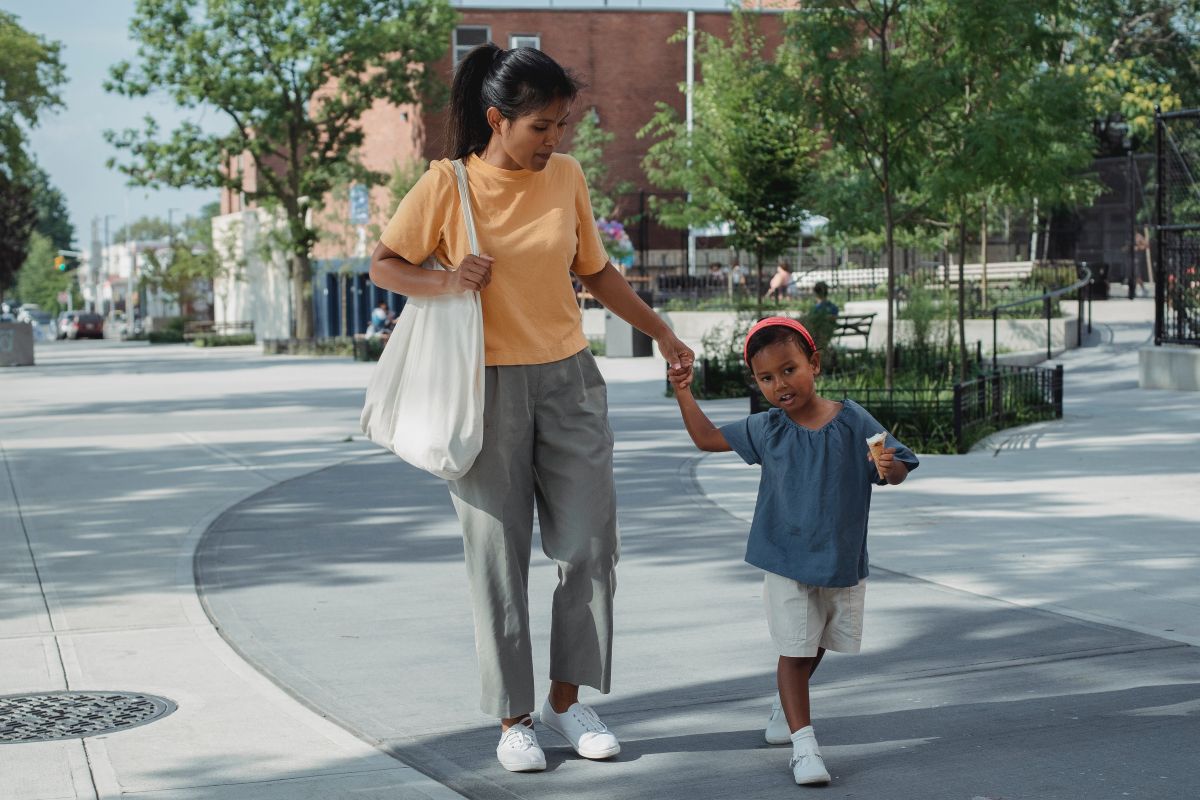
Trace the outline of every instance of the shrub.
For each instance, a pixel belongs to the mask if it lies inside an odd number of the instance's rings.
[[[199,335],[193,340],[194,346],[201,347],[240,346],[252,345],[256,343],[256,338],[254,334],[250,333],[244,334],[221,335],[211,334]]]
[[[181,343],[185,341],[182,330],[175,330],[168,328],[167,330],[151,332],[147,334],[147,340],[152,344]]]

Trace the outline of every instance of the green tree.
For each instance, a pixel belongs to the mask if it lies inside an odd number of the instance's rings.
[[[311,249],[319,234],[309,223],[309,209],[319,209],[330,190],[349,181],[380,185],[388,176],[365,168],[356,153],[363,140],[360,116],[378,102],[397,104],[437,99],[443,90],[431,65],[446,52],[455,15],[447,0],[411,0],[402,5],[390,0],[138,0],[129,31],[139,47],[136,65],[125,61],[114,66],[105,89],[131,97],[163,91],[185,109],[216,109],[233,127],[225,133],[208,133],[195,122],[185,122],[163,139],[154,120],[147,118],[142,129],[108,133],[108,141],[131,157],[121,168],[133,185],[236,189],[281,216],[293,285],[295,336],[309,339],[313,334]],[[255,181],[249,185],[227,166],[244,155],[254,165]]]
[[[1086,78],[1094,128],[1101,153],[1121,154],[1127,142],[1136,149],[1153,135],[1153,119],[1156,105],[1167,111],[1200,105],[1200,7],[1198,0],[1078,0],[1054,18],[1067,36],[1059,58],[1069,73]]]
[[[62,106],[58,91],[66,79],[61,57],[61,44],[29,32],[20,26],[15,15],[0,10],[0,171],[5,171],[11,177],[23,172],[29,159],[24,150],[26,144],[23,126],[35,127],[44,114]]]
[[[32,189],[28,184],[10,177],[4,170],[0,170],[0,298],[4,297],[13,286],[19,271],[26,260],[29,251],[30,237],[38,217]]]
[[[672,107],[659,102],[657,113],[638,135],[655,138],[642,164],[652,183],[664,189],[689,192],[688,199],[655,200],[652,210],[663,225],[677,228],[729,223],[729,245],[755,254],[759,287],[763,286],[763,264],[795,243],[809,204],[809,181],[821,143],[798,111],[798,100],[782,66],[763,57],[764,41],[757,31],[756,14],[734,12],[728,40],[703,32],[697,34],[696,58],[703,79],[693,89],[694,126],[691,132]]]
[[[63,292],[71,293],[76,309],[83,304],[76,277],[78,272],[59,272],[53,263],[58,249],[48,238],[35,231],[30,238],[28,255],[17,277],[16,294],[24,302],[35,303],[45,310],[55,314],[67,308],[67,304],[59,301],[59,294]]]
[[[986,213],[990,201],[1026,204],[1035,197],[1049,204],[1067,204],[1089,198],[1095,184],[1085,175],[1092,158],[1093,142],[1087,121],[1088,109],[1085,82],[1060,66],[1057,59],[1066,37],[1048,22],[1067,11],[1070,4],[1056,0],[1011,0],[1005,3],[951,4],[930,17],[927,34],[946,44],[946,62],[953,76],[955,101],[926,126],[926,144],[933,158],[921,181],[931,201],[931,210],[954,235],[959,273],[957,320],[961,376],[966,373],[964,266],[969,228]],[[983,302],[986,307],[986,271]]]
[[[117,229],[111,236],[111,242],[120,243],[127,241],[140,241],[169,238],[172,233],[172,229],[168,221],[160,217],[147,215]]]
[[[570,153],[580,164],[588,184],[593,212],[597,219],[620,219],[618,197],[633,190],[633,184],[627,181],[612,183],[609,178],[609,168],[604,155],[605,146],[615,139],[615,135],[601,127],[598,113],[594,107],[585,111],[573,132]]]
[[[896,283],[895,244],[897,229],[917,221],[928,198],[920,192],[919,177],[928,165],[927,127],[950,103],[954,89],[945,62],[947,44],[927,35],[937,4],[899,0],[818,0],[788,18],[789,62],[813,121],[830,136],[832,145],[825,155],[837,165],[832,171],[848,181],[839,192],[844,204],[827,215],[843,230],[883,230],[889,302],[885,386],[893,387]]]
[[[71,223],[64,194],[56,187],[51,184],[48,174],[41,168],[36,166],[28,173],[37,215],[35,230],[51,241],[58,249],[71,249],[74,238],[74,227]]]

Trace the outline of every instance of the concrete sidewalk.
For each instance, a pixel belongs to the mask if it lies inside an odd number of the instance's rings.
[[[743,798],[792,796],[786,751],[761,742],[775,663],[762,618],[758,573],[741,562],[756,473],[732,456],[701,457],[686,438],[674,402],[663,397],[662,368],[646,359],[603,362],[610,389],[623,539],[613,696],[589,695],[625,742],[620,758],[584,763],[545,731],[549,773],[511,776],[494,763],[495,722],[479,715],[472,631],[459,532],[443,484],[360,442],[356,421],[369,366],[336,359],[263,358],[252,349],[212,350],[78,342],[41,347],[36,369],[0,372],[0,665],[0,695],[68,688],[153,692],[178,702],[176,713],[140,728],[63,743],[0,745],[0,799],[87,798],[441,798]],[[1147,323],[1119,318],[1140,303],[1097,304],[1114,342],[1067,356],[1067,419],[997,438],[999,453],[927,459],[910,484],[877,494],[866,639],[861,657],[830,657],[818,675],[813,708],[837,796],[908,798],[1181,798],[1200,782],[1200,654],[1192,645],[1200,523],[1181,459],[1197,435],[1196,396],[1138,392],[1125,362]],[[545,664],[554,566],[535,552],[530,576],[536,659]],[[745,414],[744,400],[707,404],[717,422]],[[1113,404],[1112,414],[1092,425],[1093,404]]]
[[[756,474],[731,455],[701,458],[685,436],[674,403],[664,398],[657,364],[606,363],[610,382],[623,541],[613,696],[589,695],[625,742],[620,758],[600,764],[582,761],[545,731],[551,769],[540,776],[506,774],[494,761],[495,723],[479,715],[471,620],[458,529],[444,486],[388,457],[368,457],[281,484],[228,511],[206,534],[197,552],[198,581],[210,612],[244,657],[348,729],[468,796],[480,798],[639,797],[670,798],[778,797],[794,792],[783,751],[762,744],[761,729],[773,690],[774,659],[762,619],[759,573],[741,562],[747,524],[738,516],[753,504]],[[976,456],[923,471],[896,493],[881,492],[864,653],[857,658],[831,657],[821,669],[813,698],[818,727],[839,796],[906,798],[1179,798],[1200,780],[1192,745],[1200,734],[1200,654],[1193,647],[1136,630],[1024,607],[995,584],[987,595],[906,575],[886,560],[902,543],[880,555],[880,543],[912,531],[888,522],[901,516],[890,504],[918,491],[942,491],[954,467],[970,468]],[[965,522],[938,530],[944,539],[927,547],[967,553],[981,574],[1003,574],[1011,542],[979,534],[973,515],[993,490],[1009,506],[1007,478],[972,491],[967,505],[947,503]],[[544,669],[555,568],[535,551],[530,578],[537,664]],[[1030,530],[1029,561],[1039,564],[1041,550],[1059,546],[1057,529]],[[718,423],[745,414],[745,400],[707,404]],[[1198,551],[1183,525],[1164,532],[1191,558]],[[1188,519],[1185,495],[1151,514]],[[1053,591],[1060,576],[1039,566],[1043,590]],[[1079,545],[1106,551],[1113,543],[1100,537]],[[1067,479],[1083,467],[1052,465]],[[1197,596],[1192,583],[1177,587],[1182,595]],[[1178,612],[1159,627],[1181,625]]]
[[[252,348],[207,351],[183,346],[154,347],[108,342],[38,343],[37,367],[0,371],[0,696],[61,690],[128,691],[161,695],[179,705],[175,713],[145,726],[94,737],[38,743],[0,744],[0,797],[4,800],[140,797],[168,800],[255,798],[450,798],[455,794],[305,708],[231,651],[203,612],[195,591],[192,563],[197,540],[221,511],[281,481],[366,452],[363,443],[352,440],[367,367],[341,360],[265,359]]]

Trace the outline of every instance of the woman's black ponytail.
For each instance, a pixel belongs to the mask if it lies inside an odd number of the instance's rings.
[[[537,111],[558,100],[574,100],[582,86],[577,78],[540,50],[529,48],[502,50],[492,42],[471,49],[456,68],[452,86],[446,132],[446,148],[448,156],[455,159],[465,158],[471,154],[482,154],[491,139],[492,131],[485,115],[489,107],[496,107],[506,119],[513,119]]]

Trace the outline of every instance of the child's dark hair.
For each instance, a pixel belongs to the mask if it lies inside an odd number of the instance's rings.
[[[792,340],[810,360],[813,356],[814,351],[805,338],[797,330],[781,325],[771,325],[758,331],[751,336],[746,345],[746,362],[748,366],[752,364],[754,356],[763,349],[768,346]]]
[[[472,49],[458,65],[453,79],[446,132],[446,151],[450,158],[459,159],[484,152],[493,132],[486,118],[487,108],[495,106],[506,119],[513,120],[543,108],[557,100],[574,100],[583,86],[579,80],[542,51],[532,48],[501,49],[492,42]]]
[[[828,285],[823,281],[819,281],[814,284],[813,291],[814,296],[823,300],[828,296]]]

